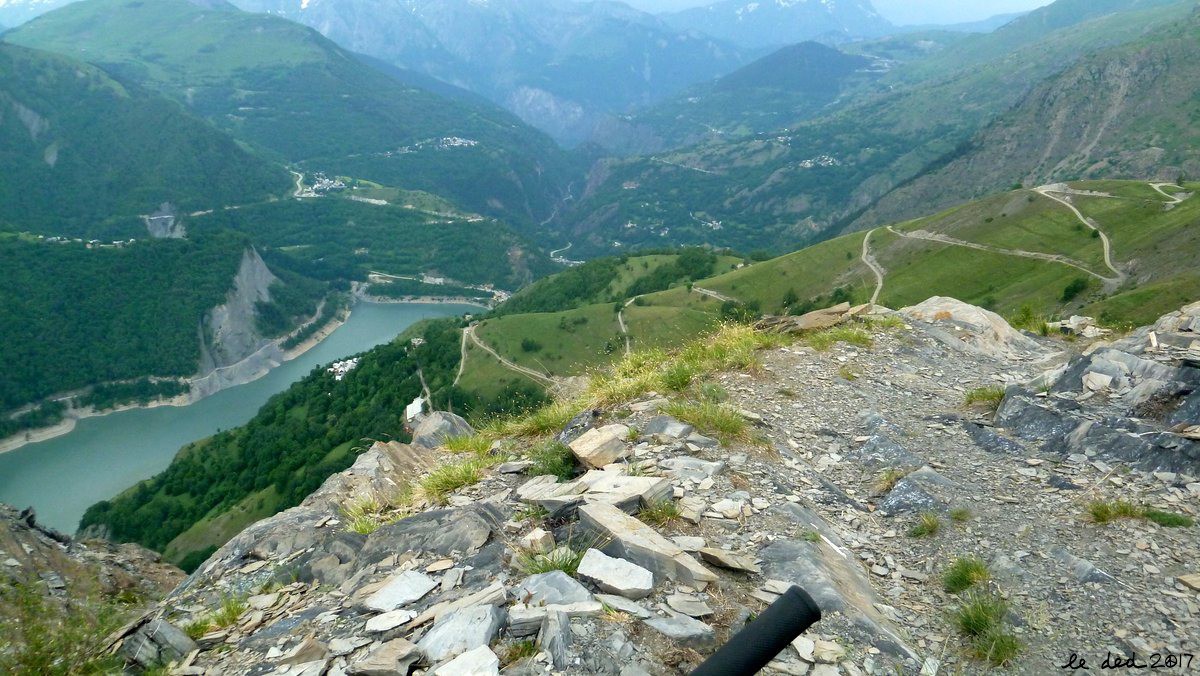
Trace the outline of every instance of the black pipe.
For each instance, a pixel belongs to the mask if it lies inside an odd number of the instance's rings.
[[[750,676],[757,673],[776,657],[796,638],[821,618],[821,611],[809,594],[794,585],[754,620],[746,626],[694,671],[690,676]]]

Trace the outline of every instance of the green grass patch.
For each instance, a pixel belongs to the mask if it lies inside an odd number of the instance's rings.
[[[211,620],[213,625],[218,628],[225,628],[235,624],[248,607],[246,601],[243,597],[230,595],[223,598],[217,611],[212,615]]]
[[[640,511],[638,517],[644,522],[650,525],[663,527],[671,524],[677,521],[681,518],[681,512],[679,507],[675,500],[669,498],[644,506]]]
[[[523,640],[512,643],[505,644],[498,649],[496,654],[499,659],[502,668],[523,660],[534,656],[539,652],[536,643],[532,640]]]
[[[941,521],[937,514],[930,512],[925,512],[920,515],[917,522],[907,531],[908,537],[918,538],[931,537],[939,532],[941,528]]]
[[[883,495],[891,491],[900,480],[907,476],[909,472],[905,470],[896,468],[890,468],[883,471],[875,480],[872,484],[872,493],[875,495]]]
[[[515,567],[525,575],[532,575],[550,572],[558,570],[574,577],[586,550],[582,548],[578,550],[567,546],[561,546],[548,553],[540,553],[524,551],[518,553],[514,560]]]
[[[998,409],[1005,395],[1005,389],[999,386],[985,386],[970,390],[966,395],[964,399],[964,406],[985,408],[994,412]]]
[[[865,348],[872,347],[873,339],[868,331],[860,327],[850,326],[842,326],[828,329],[810,334],[804,337],[804,342],[817,351],[822,352],[829,350],[838,343],[844,343]]]
[[[973,592],[964,596],[962,605],[956,610],[953,616],[954,624],[959,631],[968,636],[974,637],[983,636],[1000,628],[1008,612],[1009,608],[1008,602],[994,594]]]
[[[973,512],[969,508],[963,507],[958,507],[951,510],[949,514],[952,521],[956,523],[964,523],[973,518]]]
[[[1192,518],[1181,514],[1153,509],[1145,509],[1142,514],[1142,517],[1163,527],[1191,527],[1195,523]]]
[[[419,485],[423,495],[432,502],[439,504],[445,504],[449,495],[460,488],[477,483],[481,480],[483,471],[488,464],[478,459],[469,459],[455,463],[443,465],[422,479]]]
[[[944,589],[949,593],[958,594],[980,583],[990,579],[990,572],[986,563],[980,558],[973,555],[956,559],[945,572],[942,579]]]
[[[750,440],[749,423],[738,411],[726,405],[709,402],[682,402],[674,401],[663,407],[663,412],[692,425],[706,435],[712,435],[724,444]]]
[[[534,463],[527,472],[532,476],[554,475],[561,480],[569,480],[574,476],[576,469],[576,460],[570,448],[554,440],[548,440],[534,446],[529,452],[528,459]]]

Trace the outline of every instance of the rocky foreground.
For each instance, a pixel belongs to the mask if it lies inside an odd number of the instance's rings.
[[[669,399],[650,394],[616,407],[582,413],[558,435],[577,467],[571,478],[536,474],[525,439],[500,440],[483,453],[496,458],[480,479],[435,498],[393,499],[416,477],[459,459],[442,442],[472,431],[460,418],[434,413],[421,425],[412,445],[379,443],[299,506],[246,529],[110,644],[134,669],[168,661],[177,674],[640,674],[685,673],[793,584],[815,597],[825,617],[771,664],[770,674],[1046,673],[1099,668],[1105,658],[1169,665],[1168,673],[1188,673],[1189,655],[1200,651],[1200,542],[1194,522],[1200,504],[1200,303],[1112,342],[1074,342],[1020,334],[991,313],[947,299],[932,299],[920,306],[862,321],[838,311],[828,343],[809,341],[763,352],[760,369],[722,374],[698,387],[751,425],[744,432],[701,430],[662,413]],[[963,611],[984,615],[975,634]]]

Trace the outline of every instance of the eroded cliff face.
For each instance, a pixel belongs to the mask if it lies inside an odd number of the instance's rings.
[[[198,330],[201,343],[201,358],[198,372],[200,376],[192,381],[193,396],[202,397],[226,387],[248,381],[285,361],[283,351],[276,342],[262,335],[257,328],[257,304],[271,302],[270,287],[278,281],[254,248],[248,248],[244,253],[239,269],[225,303],[212,309],[203,320]]]

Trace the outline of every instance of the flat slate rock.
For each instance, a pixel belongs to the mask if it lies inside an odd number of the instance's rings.
[[[604,591],[634,600],[644,598],[652,592],[654,585],[654,576],[650,571],[627,560],[611,557],[596,549],[588,549],[578,567],[577,574],[580,578],[592,583]]]
[[[545,573],[530,576],[520,583],[514,594],[518,601],[530,606],[562,605],[592,601],[592,594],[580,583],[562,571],[555,570]]]
[[[661,618],[653,618],[645,621],[646,625],[685,647],[700,648],[711,647],[715,642],[715,632],[711,626],[682,614],[672,613],[669,617]]]
[[[362,605],[366,609],[382,613],[388,613],[420,599],[440,584],[435,580],[423,574],[413,571],[406,571],[388,579],[382,587],[365,599]]]

